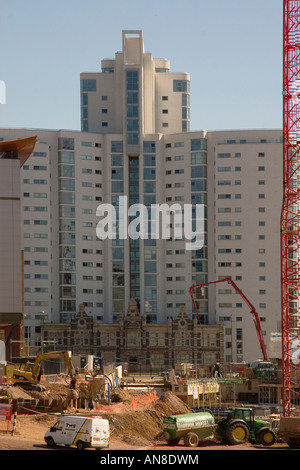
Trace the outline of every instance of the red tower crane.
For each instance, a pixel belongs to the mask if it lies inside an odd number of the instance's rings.
[[[300,0],[283,0],[283,7],[283,138],[283,200],[281,216],[281,281],[282,305],[281,312],[282,334],[282,363],[283,385],[283,416],[299,415],[300,385],[300,304],[299,296],[300,290],[300,175]]]

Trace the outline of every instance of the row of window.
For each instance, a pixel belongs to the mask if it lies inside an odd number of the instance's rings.
[[[218,153],[217,156],[217,158],[230,158],[232,157],[231,153]],[[265,153],[263,152],[259,152],[258,155],[258,157],[262,158],[265,157]],[[241,153],[234,153],[234,158],[241,158]],[[244,143],[246,142],[245,140]]]
[[[226,172],[237,171],[241,171],[241,167],[239,166],[234,167],[234,170],[233,168],[229,166],[224,166],[226,167],[218,167],[217,170],[219,172]],[[265,166],[258,166],[258,171],[265,171]]]

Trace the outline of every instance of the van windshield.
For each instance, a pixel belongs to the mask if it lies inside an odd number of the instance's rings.
[[[50,429],[53,431],[61,431],[63,428],[63,422],[59,421]]]

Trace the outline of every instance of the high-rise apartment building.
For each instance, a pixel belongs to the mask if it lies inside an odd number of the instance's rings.
[[[32,342],[39,342],[40,317],[46,315],[52,322],[64,322],[75,315],[80,304],[85,304],[86,312],[94,317],[95,322],[113,322],[127,310],[130,299],[138,299],[141,314],[150,322],[165,323],[168,317],[175,317],[183,304],[190,318],[195,314],[189,292],[190,285],[231,277],[258,309],[267,348],[271,333],[277,331],[280,320],[280,220],[282,177],[282,155],[281,130],[190,131],[190,78],[187,73],[172,73],[167,59],[153,59],[151,54],[144,52],[142,33],[138,31],[123,31],[123,52],[116,53],[115,59],[102,61],[102,72],[81,74],[81,132],[14,129],[0,129],[0,139],[9,140],[38,135],[35,150],[21,170],[22,237],[24,252],[24,309],[30,320],[26,333]],[[249,308],[230,286],[221,283],[203,291],[203,298],[198,300],[199,319],[205,324],[223,322],[225,327],[224,354],[227,361],[255,360],[260,354],[256,333]],[[137,216],[126,211],[136,203],[147,207],[148,227],[152,225],[151,206],[167,204],[170,217],[168,221],[169,237],[128,237],[99,239],[96,230],[102,218],[96,208],[107,203],[115,208],[117,217],[113,227],[118,233]],[[203,208],[204,243],[198,249],[187,249],[184,222],[185,204],[193,207],[191,218],[194,230],[197,222],[196,204]],[[122,201],[128,202],[126,207],[119,206]],[[176,236],[182,229],[182,237]]]

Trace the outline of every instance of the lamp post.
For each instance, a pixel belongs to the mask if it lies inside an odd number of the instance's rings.
[[[44,322],[44,320],[48,318],[48,315],[44,312],[46,311],[40,311],[39,313],[41,317],[40,319],[41,321],[41,349],[43,354],[44,340],[44,334],[43,334],[44,332],[42,326],[42,325]]]
[[[30,329],[29,322],[30,316],[29,314],[25,314],[24,317],[25,318],[27,319],[27,349],[28,353],[27,354],[29,358],[30,355]]]

